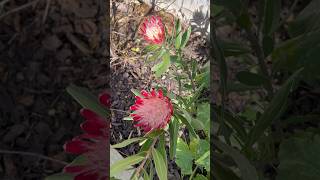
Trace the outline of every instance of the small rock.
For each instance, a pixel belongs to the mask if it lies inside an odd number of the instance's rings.
[[[128,78],[129,76],[129,74],[127,72],[123,74],[124,79],[125,78]]]
[[[27,96],[21,96],[17,98],[17,102],[24,105],[25,106],[29,107],[30,106],[34,104],[34,97],[33,95],[29,95]]]
[[[54,51],[59,48],[62,44],[61,40],[55,35],[51,35],[53,36],[46,37],[42,42],[42,44],[45,48],[45,49],[49,50]]]
[[[49,117],[50,116],[54,116],[56,114],[56,110],[54,109],[50,109],[48,112]]]

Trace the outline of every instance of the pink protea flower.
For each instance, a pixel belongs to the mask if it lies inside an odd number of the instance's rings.
[[[143,128],[144,131],[147,132],[157,129],[164,128],[169,122],[173,113],[173,107],[171,103],[169,98],[164,96],[162,90],[160,89],[157,91],[153,89],[150,93],[144,90],[141,91],[141,95],[144,97],[135,96],[136,99],[135,104],[130,107],[130,110],[132,110],[131,117],[133,117],[133,120],[139,122],[134,126]]]
[[[101,117],[94,112],[88,109],[81,109],[80,114],[87,120],[79,126],[86,132],[84,134],[80,135],[65,143],[64,148],[66,152],[79,155],[82,154],[86,159],[86,163],[79,165],[68,165],[64,168],[64,172],[74,174],[74,180],[105,180],[109,179],[108,173],[109,161],[108,155],[109,141],[109,136],[108,131],[109,123],[106,119]],[[108,107],[110,103],[110,95],[104,93],[100,95],[100,103]]]
[[[140,26],[140,33],[147,42],[154,44],[162,44],[165,38],[165,32],[163,23],[161,17],[157,16],[153,16],[146,18]]]

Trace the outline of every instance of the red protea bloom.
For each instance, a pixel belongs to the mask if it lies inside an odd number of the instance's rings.
[[[82,154],[86,160],[84,164],[76,165],[67,165],[64,169],[65,172],[74,174],[74,180],[107,180],[109,177],[107,172],[108,172],[109,163],[108,158],[109,139],[108,128],[109,124],[107,120],[101,117],[94,112],[88,109],[82,109],[80,112],[82,116],[87,120],[80,125],[85,132],[84,134],[80,135],[65,143],[64,148],[66,152],[79,155]],[[100,95],[100,103],[106,106],[110,104],[109,97],[107,100],[106,96],[110,97],[110,95],[106,95],[105,93]]]
[[[136,99],[135,104],[130,107],[131,110],[134,111],[131,115],[132,118],[133,116],[133,120],[139,122],[134,126],[143,128],[144,131],[147,132],[157,129],[164,128],[169,122],[173,113],[173,107],[171,103],[169,98],[164,96],[162,90],[160,89],[159,88],[158,92],[153,89],[150,93],[144,90],[141,91],[141,95],[144,97],[135,96]]]
[[[162,20],[159,16],[152,16],[147,18],[143,21],[143,22],[140,27],[140,32],[146,41],[153,44],[162,44],[165,38],[165,33],[164,26]]]

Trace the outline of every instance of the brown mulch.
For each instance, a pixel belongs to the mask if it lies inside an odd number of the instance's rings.
[[[70,139],[81,132],[79,125],[84,120],[79,114],[80,105],[67,94],[65,88],[72,83],[89,88],[95,94],[108,87],[109,75],[106,41],[108,37],[105,32],[106,27],[106,6],[104,1],[88,0],[84,1],[70,0],[49,0],[45,1],[11,0],[0,6],[0,131],[0,150],[12,150],[39,153],[60,160],[69,162],[74,158],[63,152],[63,145],[65,141]],[[18,179],[33,180],[42,179],[46,176],[61,171],[62,165],[31,156],[0,154],[0,179]]]

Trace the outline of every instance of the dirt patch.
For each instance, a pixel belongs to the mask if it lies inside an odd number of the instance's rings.
[[[72,83],[82,86],[87,87],[96,94],[107,86],[109,70],[106,60],[107,51],[106,44],[107,36],[102,30],[106,28],[105,4],[101,1],[76,1],[56,0],[38,1],[16,0],[7,2],[0,5],[0,97],[1,101],[0,110],[0,149],[39,153],[63,161],[70,162],[73,158],[63,152],[63,143],[81,132],[79,125],[84,119],[78,115],[80,107],[66,92],[65,88]],[[50,174],[61,171],[63,165],[32,156],[10,155],[0,153],[0,179],[41,179]]]

